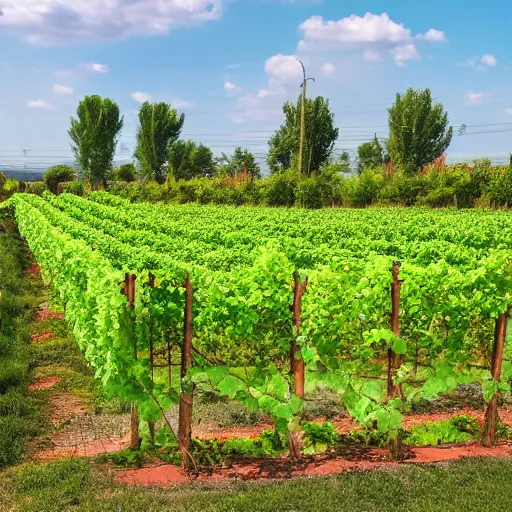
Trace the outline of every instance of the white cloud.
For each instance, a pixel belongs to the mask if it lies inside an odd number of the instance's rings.
[[[370,61],[377,61],[381,59],[381,55],[379,51],[368,49],[363,53],[363,55],[364,59]]]
[[[495,56],[488,54],[486,54],[481,57],[480,62],[481,64],[485,66],[492,67],[496,66],[497,62],[497,60]]]
[[[54,84],[53,87],[53,91],[55,94],[62,95],[69,95],[73,94],[73,88],[71,87],[59,84]]]
[[[505,112],[510,115],[512,115],[512,108],[509,108],[505,109]]]
[[[465,101],[466,105],[478,105],[482,104],[483,101],[487,95],[483,92],[478,92],[468,91],[465,96]]]
[[[88,63],[86,64],[85,65],[85,69],[90,72],[95,73],[103,74],[107,74],[109,70],[109,66],[105,64],[95,63]]]
[[[300,25],[300,29],[304,32],[304,40],[308,42],[333,43],[341,44],[362,43],[375,43],[386,42],[397,43],[407,41],[411,39],[411,33],[410,29],[406,29],[403,24],[399,24],[391,20],[386,12],[381,15],[376,15],[368,12],[362,17],[353,14],[337,21],[324,21],[323,17],[319,16],[312,16]]]
[[[478,55],[468,60],[466,63],[467,66],[472,67],[479,71],[483,71],[487,68],[496,66],[498,62],[496,57],[490,54],[485,54],[481,56]]]
[[[173,28],[200,24],[220,17],[224,0],[72,0],[3,0],[1,7],[0,26],[12,33],[20,35],[31,43],[50,45],[93,40],[117,40],[136,35],[151,35],[166,34]]]
[[[137,102],[141,104],[145,102],[150,102],[152,99],[152,95],[148,93],[137,91],[138,92],[133,92],[131,95],[133,99]]]
[[[411,43],[406,45],[398,46],[391,50],[391,53],[395,62],[397,66],[401,67],[405,67],[407,61],[416,60],[420,60],[420,56],[415,45]]]
[[[231,70],[238,69],[242,66],[241,65],[240,63],[234,63],[232,64],[228,64],[226,67],[226,68]]]
[[[423,36],[419,37],[430,42],[446,42],[446,37],[445,32],[436,29],[430,28]]]
[[[264,98],[269,96],[270,94],[269,90],[265,89],[260,89],[257,93],[257,97],[260,98]]]
[[[52,109],[55,107],[53,105],[46,101],[42,100],[28,100],[26,104],[28,108],[34,109],[47,110]]]
[[[240,87],[229,81],[226,81],[224,84],[224,89],[229,92],[236,92],[241,90],[241,87]]]
[[[284,82],[295,80],[303,76],[302,68],[295,56],[289,55],[278,54],[269,58],[266,62],[264,68],[265,72],[273,79]]]
[[[320,73],[323,77],[327,77],[332,75],[334,74],[336,70],[335,66],[331,63],[327,62],[322,65],[320,69]]]

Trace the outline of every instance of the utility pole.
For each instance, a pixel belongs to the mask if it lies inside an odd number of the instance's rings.
[[[306,78],[306,72],[304,64],[301,60],[297,59],[300,64],[301,64],[303,72],[303,81],[300,87],[302,88],[301,115],[300,138],[299,159],[298,168],[299,176],[299,180],[302,176],[303,166],[303,157],[305,138],[305,109],[306,97],[307,81],[310,80],[315,81],[315,78]]]

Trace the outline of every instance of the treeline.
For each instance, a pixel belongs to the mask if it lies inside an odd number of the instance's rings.
[[[351,176],[340,174],[328,169],[301,179],[295,171],[285,171],[260,179],[251,179],[246,173],[234,177],[198,178],[190,180],[176,180],[171,177],[162,185],[155,182],[143,183],[138,182],[112,184],[109,191],[132,201],[179,203],[195,202],[202,204],[236,205],[297,206],[308,208],[337,207],[402,206],[424,205],[432,207],[442,207],[455,206],[459,208],[478,206],[512,207],[512,167],[493,167],[489,160],[482,159],[469,164],[445,165],[442,161],[430,166],[417,175],[410,176],[389,166],[385,168],[367,169],[359,175]]]

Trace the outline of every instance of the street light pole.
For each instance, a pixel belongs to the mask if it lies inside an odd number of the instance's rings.
[[[315,78],[306,78],[306,72],[304,64],[301,60],[297,59],[300,64],[301,64],[303,72],[303,81],[301,85],[302,91],[301,109],[300,132],[300,141],[299,156],[298,169],[299,179],[301,178],[303,169],[303,158],[305,139],[305,107],[306,99],[307,81],[310,80],[315,81]]]

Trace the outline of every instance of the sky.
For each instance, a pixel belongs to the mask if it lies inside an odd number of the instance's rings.
[[[72,159],[67,129],[80,99],[92,93],[117,100],[125,120],[116,160],[130,160],[134,148],[138,108],[143,101],[166,101],[186,115],[182,137],[209,145],[216,155],[232,152],[239,145],[254,152],[260,164],[264,164],[268,138],[281,123],[283,102],[298,99],[302,75],[299,57],[315,82],[308,82],[308,96],[322,95],[328,98],[340,131],[335,154],[347,149],[352,155],[359,144],[372,138],[374,133],[383,138],[387,136],[387,110],[398,92],[405,92],[408,87],[431,89],[434,97],[445,106],[456,134],[447,153],[450,161],[488,156],[496,163],[506,162],[512,149],[512,3],[508,0],[479,1],[475,0],[383,1],[347,0],[0,0],[0,166],[37,168]],[[458,129],[465,123],[465,134]]]

